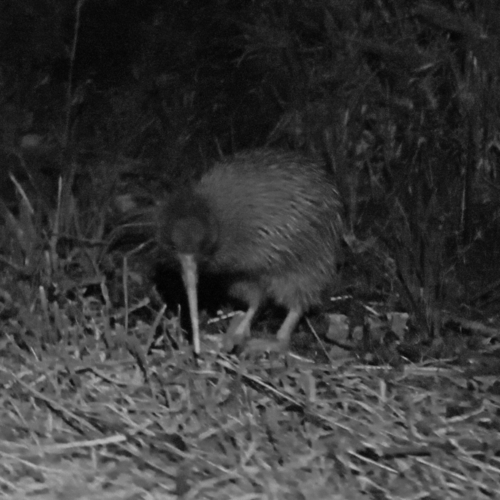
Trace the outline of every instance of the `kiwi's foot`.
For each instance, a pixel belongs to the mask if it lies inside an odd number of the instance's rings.
[[[223,340],[223,350],[226,352],[234,352],[241,349],[245,342],[251,335],[250,328],[245,313],[238,313],[233,316]]]

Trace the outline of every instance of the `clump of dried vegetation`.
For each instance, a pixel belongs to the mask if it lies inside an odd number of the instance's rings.
[[[492,499],[500,496],[500,326],[499,126],[500,8],[495,1],[470,2],[256,1],[240,7],[221,0],[141,6],[131,3],[43,1],[36,4],[8,0],[0,20],[0,422],[0,497],[12,499],[350,499]],[[341,276],[325,329],[325,313],[302,327],[291,354],[232,357],[218,348],[227,319],[207,322],[202,359],[195,363],[174,306],[176,291],[164,280],[156,293],[150,278],[153,258],[148,231],[131,224],[119,233],[121,246],[113,244],[120,214],[153,205],[164,192],[198,174],[213,156],[265,144],[307,151],[325,159],[337,177],[345,208],[346,236]],[[106,26],[106,44],[92,38],[101,18]],[[122,38],[133,31],[133,50]],[[272,321],[262,320],[263,330],[272,330]],[[317,340],[309,331],[328,330]],[[88,66],[100,56],[106,63]]]

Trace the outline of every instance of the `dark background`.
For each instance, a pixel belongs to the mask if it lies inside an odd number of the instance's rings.
[[[326,161],[337,177],[345,211],[347,260],[345,287],[395,291],[429,334],[440,328],[433,311],[446,308],[474,314],[496,314],[500,273],[498,269],[499,164],[498,159],[500,6],[494,1],[298,1],[130,1],[4,0],[0,5],[0,187],[3,221],[1,254],[32,279],[60,280],[78,269],[78,279],[106,268],[109,253],[100,245],[116,227],[118,218],[131,207],[151,206],[167,192],[206,169],[213,159],[242,149],[268,145],[304,151]],[[42,250],[49,247],[53,255],[50,269],[42,263]]]

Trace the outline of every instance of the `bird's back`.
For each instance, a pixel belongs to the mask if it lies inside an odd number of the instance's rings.
[[[295,153],[284,153],[268,150],[259,150],[248,153],[242,153],[216,165],[200,179],[194,191],[204,198],[218,223],[218,249],[209,264],[213,271],[229,271],[256,274],[263,272],[274,274],[293,273],[318,273],[326,279],[325,275],[333,276],[336,253],[341,231],[341,206],[332,176],[322,165]]]

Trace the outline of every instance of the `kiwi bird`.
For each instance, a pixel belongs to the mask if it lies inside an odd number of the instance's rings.
[[[160,251],[174,253],[181,265],[182,276],[187,293],[193,333],[193,347],[196,354],[200,351],[197,288],[199,271],[222,276],[228,283],[230,295],[245,302],[249,308],[233,334],[235,342],[239,343],[248,334],[252,320],[260,306],[269,299],[286,308],[288,313],[277,334],[278,345],[287,348],[291,334],[303,314],[311,307],[320,303],[322,293],[335,278],[337,254],[342,231],[341,204],[332,174],[320,163],[296,153],[265,149],[241,153],[217,163],[195,183],[172,194],[159,208],[156,225]]]

